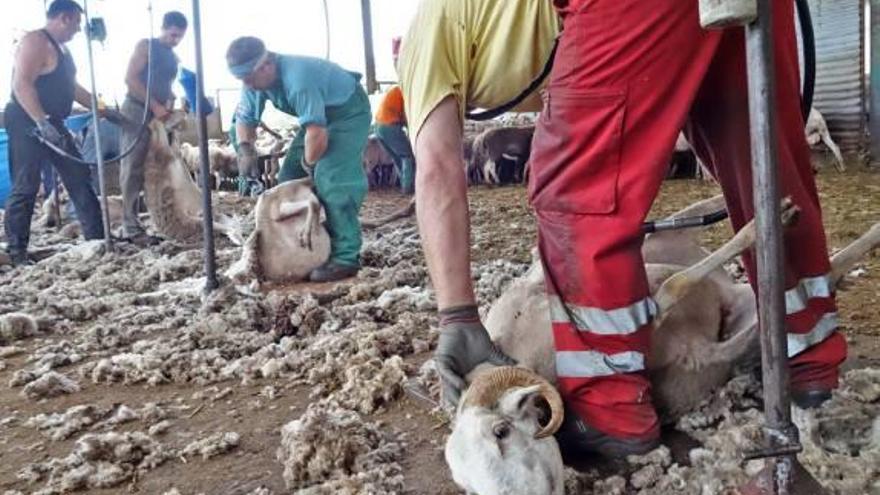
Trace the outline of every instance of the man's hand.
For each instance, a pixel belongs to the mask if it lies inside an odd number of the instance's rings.
[[[252,143],[248,142],[240,142],[238,149],[237,158],[239,175],[243,177],[255,179],[259,178],[258,156],[256,149]]]
[[[466,375],[479,365],[487,362],[496,366],[515,365],[516,361],[504,354],[491,340],[479,317],[478,311],[475,305],[447,309],[440,312],[440,334],[437,348],[434,354],[434,358],[441,381],[442,399],[445,407],[455,408],[466,385],[465,380]]]
[[[153,115],[153,118],[157,119],[163,122],[167,120],[171,114],[168,108],[161,104],[153,103],[151,106],[151,111]]]
[[[40,136],[46,141],[59,148],[63,149],[65,145],[63,136],[53,124],[45,117],[40,119],[36,123],[36,128]]]

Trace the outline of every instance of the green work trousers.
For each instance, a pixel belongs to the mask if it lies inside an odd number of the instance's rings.
[[[403,129],[403,125],[380,125],[376,126],[376,134],[394,161],[400,181],[401,188],[404,193],[410,194],[414,191],[415,169],[415,160],[409,139]]]
[[[371,118],[371,111],[367,95],[359,84],[352,97],[341,106],[326,108],[328,143],[327,151],[317,162],[314,173],[314,182],[317,196],[322,203],[327,217],[326,226],[331,239],[331,250],[330,261],[344,265],[358,265],[362,241],[359,214],[368,186],[362,163],[362,156],[367,140]],[[303,129],[292,142],[277,176],[279,183],[302,178],[308,175],[301,165],[305,144],[305,129]]]

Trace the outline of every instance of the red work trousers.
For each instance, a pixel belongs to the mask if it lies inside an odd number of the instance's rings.
[[[658,435],[658,423],[644,369],[656,307],[649,292],[640,250],[643,239],[640,229],[664,179],[679,129],[684,129],[696,151],[722,186],[733,226],[738,230],[753,217],[749,123],[744,34],[742,28],[705,32],[698,24],[697,0],[584,0],[570,3],[542,114],[534,137],[529,194],[539,222],[539,245],[546,269],[560,390],[570,407],[588,424],[612,436],[644,439]],[[800,109],[800,86],[792,0],[775,0],[774,5],[775,51],[780,169],[783,194],[792,196],[802,212],[798,224],[787,232],[785,257],[787,320],[793,388],[830,388],[836,386],[838,365],[846,357],[846,341],[837,332],[834,292],[828,283],[829,264],[818,199]],[[754,284],[755,270],[753,256],[745,256],[748,275]]]

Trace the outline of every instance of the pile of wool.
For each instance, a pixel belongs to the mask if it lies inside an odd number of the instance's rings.
[[[676,428],[701,441],[701,446],[689,450],[687,466],[672,461],[664,446],[645,456],[628,458],[625,472],[604,477],[594,470],[583,473],[568,469],[566,483],[568,493],[584,493],[662,495],[677,493],[708,495],[722,493],[735,493],[736,489],[757,474],[764,464],[760,461],[742,461],[742,453],[759,447],[762,442],[764,419],[756,401],[761,392],[760,385],[752,375],[737,376],[693,412],[679,419]],[[818,409],[809,411],[793,408],[793,418],[800,431],[803,451],[799,456],[800,461],[829,492],[838,495],[856,495],[880,493],[880,371],[868,368],[848,372],[831,400]]]
[[[61,395],[76,393],[80,390],[78,383],[64,375],[53,371],[50,371],[30,382],[23,389],[21,395],[29,399],[34,400],[55,397]]]
[[[25,426],[40,430],[53,441],[60,441],[68,438],[96,424],[110,416],[112,412],[112,407],[100,407],[90,404],[74,406],[62,413],[40,414],[29,419],[25,422]]]
[[[282,427],[281,446],[277,452],[277,457],[284,467],[283,476],[288,489],[311,494],[336,493],[399,493],[403,488],[403,478],[399,463],[403,454],[403,445],[380,424],[368,421],[353,411],[312,404],[300,418]]]
[[[819,409],[806,411],[795,408],[793,418],[801,433],[801,440],[804,450],[799,457],[804,465],[832,494],[855,495],[880,493],[880,370],[873,368],[850,370],[843,378],[840,389],[834,392],[833,398]]]
[[[229,452],[238,447],[240,440],[240,434],[233,432],[227,432],[223,433],[216,433],[206,438],[194,441],[183,448],[181,455],[186,456],[192,456],[199,455],[204,459],[208,459]]]
[[[370,414],[399,397],[403,390],[403,385],[407,377],[403,360],[400,356],[396,355],[384,360],[374,358],[366,362],[347,366],[344,370],[344,381],[340,390],[331,394],[325,399],[340,407],[353,410],[365,414]]]
[[[35,318],[27,314],[21,313],[9,313],[0,316],[0,346],[4,346],[9,345],[14,342],[32,337],[37,334],[39,327]]]
[[[46,495],[88,489],[113,487],[153,469],[172,457],[173,452],[141,432],[122,433],[110,432],[101,434],[87,434],[77,440],[70,455],[63,458],[53,458],[47,461],[28,465],[18,474],[19,478],[34,484],[46,479],[46,486],[35,493]]]

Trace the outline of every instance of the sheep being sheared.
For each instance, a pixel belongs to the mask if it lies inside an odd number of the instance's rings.
[[[146,202],[153,226],[159,235],[182,242],[191,242],[199,239],[202,234],[202,195],[179,156],[171,147],[166,126],[160,120],[153,120],[149,127],[150,139],[144,167],[144,189]],[[231,218],[217,215],[214,224],[216,229],[224,233],[234,242],[239,243],[239,233]]]
[[[256,228],[244,244],[242,256],[227,272],[227,276],[240,283],[252,278],[276,282],[300,281],[329,258],[330,250],[330,237],[321,222],[323,210],[311,187],[311,179],[301,179],[283,183],[265,192],[259,197],[255,209]]]
[[[730,377],[734,364],[756,350],[757,318],[754,296],[750,285],[737,283],[722,269],[723,264],[754,244],[755,231],[753,221],[720,249],[708,255],[696,242],[696,232],[665,232],[652,235],[645,242],[643,250],[650,287],[658,306],[651,348],[646,365],[653,387],[655,404],[665,419],[673,418],[693,408]],[[503,438],[495,433],[494,426],[503,418],[518,418],[504,398],[520,392],[524,384],[494,379],[491,393],[483,392],[485,378],[504,369],[483,365],[469,375],[468,380],[479,393],[468,390],[458,410],[453,431],[446,445],[446,457],[457,483],[464,488],[481,493],[505,493],[504,486],[520,486],[540,476],[534,463],[515,460],[504,442],[511,435],[503,428]],[[538,374],[528,385],[555,381],[556,376],[550,317],[551,312],[567,311],[557,302],[551,303],[545,293],[542,265],[536,259],[528,273],[516,281],[493,305],[486,320],[486,326],[494,341],[532,375]],[[835,284],[854,262],[880,243],[879,223],[861,238],[833,257],[831,280]],[[561,423],[554,413],[551,400],[545,399],[551,406],[551,420],[543,427],[531,417],[531,429],[520,429],[517,438],[529,439],[527,432],[537,432],[522,450],[530,453],[549,440],[540,436]],[[549,462],[540,468],[545,481],[534,494],[556,494],[555,470]],[[715,210],[720,198],[713,198],[680,212],[677,216],[688,216]],[[783,223],[791,223],[797,210],[787,202],[783,210]],[[500,448],[507,462],[488,461]],[[466,400],[472,393],[488,399]],[[556,459],[556,451],[545,454],[542,458]],[[554,442],[548,449],[559,448]]]

